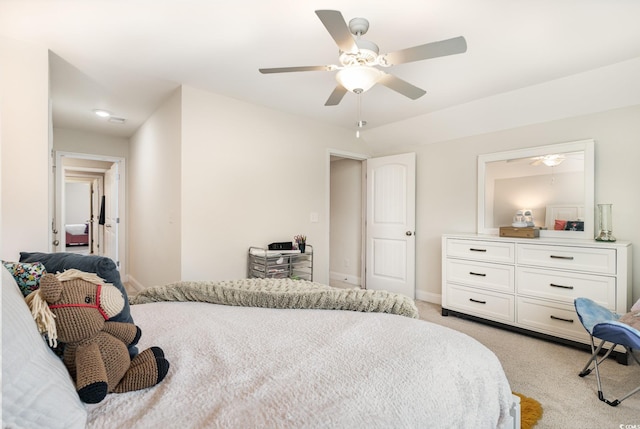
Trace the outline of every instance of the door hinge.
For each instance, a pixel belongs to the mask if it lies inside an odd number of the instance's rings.
[[[116,222],[114,223],[119,224],[120,222],[120,218],[118,218],[120,217],[116,218]]]

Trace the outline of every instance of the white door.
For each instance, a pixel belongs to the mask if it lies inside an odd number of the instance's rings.
[[[111,258],[118,267],[118,229],[119,225],[118,212],[118,194],[119,180],[118,163],[114,163],[110,169],[105,172],[105,182],[104,186],[105,206],[104,241],[104,256]]]
[[[397,155],[367,160],[367,215],[366,238],[366,288],[403,294],[415,300],[415,153]]]
[[[91,183],[91,208],[90,231],[90,253],[92,254],[99,255],[101,251],[99,243],[99,218],[101,198],[101,192],[98,178],[94,178]]]

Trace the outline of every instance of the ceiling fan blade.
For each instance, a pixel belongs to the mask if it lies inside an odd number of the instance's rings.
[[[342,52],[357,53],[358,51],[358,47],[341,13],[342,12],[331,10],[316,10],[315,12]]]
[[[260,73],[266,74],[273,73],[299,72],[306,71],[333,71],[333,66],[301,66],[299,67],[292,67],[270,68],[259,68]]]
[[[405,96],[414,100],[426,94],[426,91],[407,82],[393,75],[383,72],[381,77],[377,83],[381,84]]]
[[[344,96],[348,91],[348,90],[341,85],[337,85],[336,87],[329,97],[325,103],[325,106],[334,106],[339,104]]]
[[[461,36],[455,38],[429,43],[405,49],[384,55],[387,65],[394,65],[444,56],[462,53],[466,52],[467,48],[466,40]]]

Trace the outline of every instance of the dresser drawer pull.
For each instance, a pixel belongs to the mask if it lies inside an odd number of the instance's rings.
[[[572,286],[559,285],[551,283],[550,282],[550,286],[553,287],[567,289],[574,289],[574,287]]]
[[[486,304],[486,301],[477,300],[470,298],[469,300],[472,302],[476,303],[485,304]]]
[[[558,317],[551,315],[550,318],[554,320],[562,321],[570,323],[573,323],[573,319],[567,319]]]
[[[471,251],[478,252],[487,252],[487,249],[470,248],[469,250]]]
[[[557,259],[572,260],[575,258],[572,256],[564,256],[550,255],[550,258]]]
[[[486,274],[482,273],[469,272],[470,275],[477,276],[486,277]]]

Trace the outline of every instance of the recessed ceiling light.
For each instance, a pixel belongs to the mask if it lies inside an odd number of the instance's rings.
[[[111,116],[111,113],[105,110],[99,109],[94,109],[93,111],[97,116],[101,117],[106,118]]]

